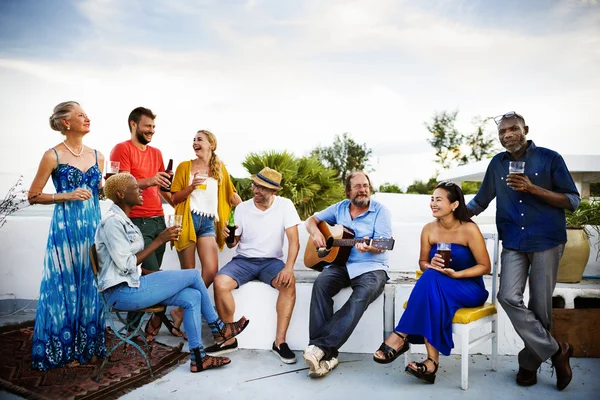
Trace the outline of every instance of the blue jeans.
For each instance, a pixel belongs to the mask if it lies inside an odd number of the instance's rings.
[[[314,282],[311,299],[309,331],[310,337],[309,345],[315,345],[325,352],[324,360],[333,357],[337,357],[339,348],[346,342],[354,330],[363,314],[371,303],[380,296],[384,289],[388,277],[384,270],[369,271],[350,280],[346,266],[332,266],[322,271]],[[345,287],[351,287],[353,291],[350,297],[346,302],[337,312],[333,313],[333,297]]]
[[[189,342],[189,348],[193,349],[202,346],[201,332],[202,326],[202,315],[208,323],[216,322],[218,316],[211,302],[205,285],[198,270],[192,269],[188,270],[175,270],[161,271],[140,277],[140,284],[138,288],[130,287],[125,283],[109,288],[103,292],[107,301],[111,306],[125,311],[132,310],[137,310],[159,304],[167,306],[175,306],[184,308],[184,317],[183,321]]]

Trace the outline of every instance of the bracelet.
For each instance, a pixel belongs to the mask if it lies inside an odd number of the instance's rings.
[[[52,194],[52,203],[55,204],[56,204],[55,198],[55,194]]]

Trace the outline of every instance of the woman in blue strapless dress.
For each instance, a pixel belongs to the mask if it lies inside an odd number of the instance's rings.
[[[407,366],[406,372],[430,383],[434,383],[439,363],[439,352],[448,356],[454,345],[452,338],[452,320],[457,310],[466,307],[476,307],[481,305],[488,299],[488,292],[485,288],[482,276],[491,272],[491,265],[484,239],[478,227],[469,217],[461,188],[452,182],[442,182],[436,188],[431,198],[430,206],[435,220],[424,226],[421,235],[421,244],[419,264],[423,274],[417,281],[409,298],[407,307],[393,333],[387,338],[374,355],[374,361],[385,364],[393,361],[401,354],[407,351],[410,343],[426,344],[427,358],[423,363],[412,362]],[[441,255],[437,254],[437,243],[451,243],[451,260],[447,267]]]
[[[50,126],[64,135],[66,139],[44,154],[28,194],[30,204],[55,204],[47,244],[35,322],[32,350],[32,367],[40,370],[86,363],[94,356],[105,357],[105,326],[104,311],[89,259],[88,249],[94,241],[95,232],[101,217],[98,194],[102,179],[102,168],[104,161],[102,154],[83,145],[82,139],[90,130],[90,120],[77,102],[65,102],[56,106],[50,120]],[[57,194],[50,194],[41,192],[51,175]]]

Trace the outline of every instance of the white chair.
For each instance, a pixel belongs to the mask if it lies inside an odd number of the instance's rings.
[[[452,333],[460,336],[461,350],[461,387],[464,391],[468,389],[468,382],[469,352],[471,348],[491,339],[492,349],[491,361],[492,363],[491,370],[497,371],[498,337],[497,287],[499,248],[499,239],[496,233],[491,234],[484,234],[484,239],[493,241],[493,254],[491,259],[492,267],[491,276],[492,274],[491,302],[486,302],[483,306],[472,308],[463,308],[458,310],[452,320]],[[491,331],[471,340],[470,335],[471,330],[487,325],[491,323]],[[409,364],[410,350],[406,352],[405,359],[405,366]],[[417,270],[417,279],[421,276],[421,271]],[[408,302],[404,302],[405,309]]]

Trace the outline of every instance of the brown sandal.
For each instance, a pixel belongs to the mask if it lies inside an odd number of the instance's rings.
[[[219,333],[213,335],[213,337],[218,344],[221,344],[235,337],[241,333],[247,326],[249,324],[249,320],[244,316],[237,321],[238,322],[225,323],[221,329],[219,329]]]
[[[218,357],[207,355],[202,358],[200,354],[200,348],[191,349],[196,359],[190,362],[190,372],[197,373],[205,370],[217,368],[230,364],[231,360],[226,357]],[[197,360],[201,360],[198,364]],[[191,369],[195,367],[195,370]]]
[[[403,341],[403,345],[399,349],[395,349],[384,342],[381,345],[378,350],[383,353],[384,357],[377,357],[374,353],[373,360],[378,363],[383,364],[387,364],[393,362],[399,356],[407,351],[410,347],[407,337],[399,333],[400,332],[393,331],[393,333],[400,337]]]

